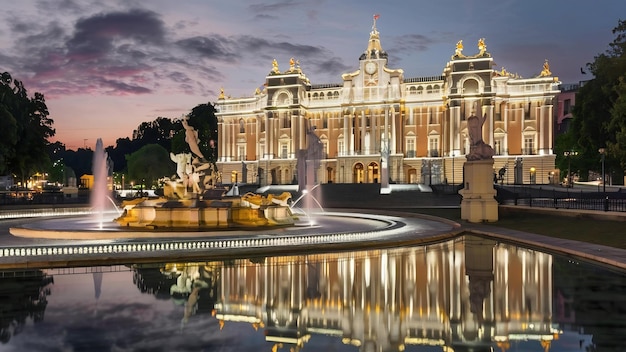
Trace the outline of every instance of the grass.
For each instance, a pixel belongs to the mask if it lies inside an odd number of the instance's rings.
[[[591,219],[539,214],[519,213],[500,213],[498,222],[492,223],[485,223],[485,225],[510,229],[554,237],[608,246],[616,248],[626,249],[626,222]],[[435,208],[433,209],[417,209],[415,212],[449,219],[462,224],[466,221],[460,219],[460,208]]]

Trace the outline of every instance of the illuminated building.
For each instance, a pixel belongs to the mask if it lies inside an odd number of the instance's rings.
[[[458,42],[440,76],[406,78],[403,70],[388,67],[388,54],[383,50],[379,33],[374,22],[366,49],[360,56],[357,70],[343,74],[341,84],[312,84],[295,59],[291,59],[288,70],[281,71],[276,60],[265,79],[265,87],[249,97],[231,98],[222,91],[216,103],[219,136],[217,165],[223,176],[223,183],[289,184],[297,179],[297,159],[299,151],[307,149],[307,132],[314,132],[323,146],[323,153],[315,175],[317,183],[379,183],[385,178],[391,182],[435,184],[461,182],[465,156],[469,151],[467,119],[472,113],[484,115],[483,139],[495,149],[495,169],[507,168],[506,182],[513,183],[513,168],[518,165],[520,178],[516,183],[529,182],[529,168],[534,167],[537,173],[536,183],[546,183],[555,166],[553,150],[554,108],[559,82],[551,73],[547,60],[537,65],[540,72],[533,78],[522,78],[502,67],[498,69],[483,39],[478,39],[477,54],[464,54],[462,41]]]

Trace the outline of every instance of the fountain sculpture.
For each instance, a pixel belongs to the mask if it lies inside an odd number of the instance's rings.
[[[184,118],[183,125],[186,131],[186,141],[192,153],[170,154],[171,160],[177,163],[177,174],[164,185],[164,196],[156,199],[142,198],[126,201],[122,205],[124,213],[114,221],[122,226],[137,228],[170,229],[204,229],[237,227],[286,226],[295,224],[294,217],[288,204],[292,194],[286,192],[277,196],[272,195],[266,196],[250,193],[240,196],[235,192],[228,193],[228,188],[219,185],[219,178],[215,164],[207,161],[198,146],[198,133]]]

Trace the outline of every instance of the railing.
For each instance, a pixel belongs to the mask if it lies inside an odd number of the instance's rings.
[[[619,191],[607,192],[575,191],[558,191],[554,189],[545,189],[533,187],[523,186],[507,188],[496,186],[497,193],[496,198],[499,204],[518,205],[542,208],[586,210],[626,212],[626,194]]]

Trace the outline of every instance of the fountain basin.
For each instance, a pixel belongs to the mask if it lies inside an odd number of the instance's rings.
[[[257,202],[246,195],[242,197],[226,197],[218,199],[201,200],[197,199],[188,199],[174,200],[166,198],[150,199],[146,198],[129,201],[122,204],[124,213],[115,220],[121,227],[151,229],[194,229],[198,230],[232,228],[240,228],[278,226],[292,226],[295,222],[295,218],[286,202],[274,202],[270,200],[261,199]]]

